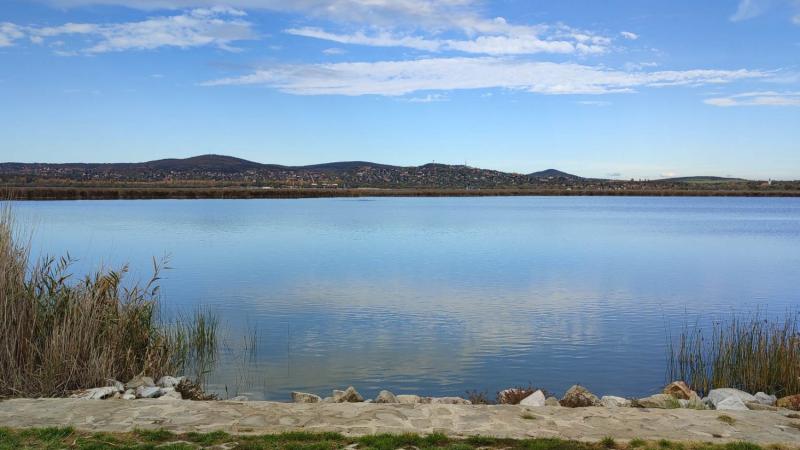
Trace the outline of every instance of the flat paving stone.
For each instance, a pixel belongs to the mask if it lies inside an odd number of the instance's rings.
[[[744,440],[760,444],[780,444],[796,446],[800,443],[800,420],[786,417],[787,411],[702,411],[687,409],[666,410],[627,408],[532,408],[504,405],[381,404],[370,403],[314,404],[278,403],[274,402],[176,401],[166,402],[159,400],[12,399],[0,402],[0,426],[21,428],[55,426],[69,426],[89,431],[124,432],[136,429],[164,429],[176,432],[207,432],[219,430],[231,433],[264,434],[290,431],[337,432],[347,435],[359,435],[381,433],[411,433],[428,434],[441,431],[456,438],[476,435],[509,438],[553,437],[589,441],[596,441],[608,436],[621,440],[632,439],[725,442]],[[731,425],[718,420],[723,413],[736,421]]]

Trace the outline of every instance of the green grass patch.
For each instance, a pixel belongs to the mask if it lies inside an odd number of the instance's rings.
[[[664,440],[658,441],[632,440],[626,444],[609,436],[598,442],[591,443],[550,438],[516,440],[479,436],[462,439],[450,438],[441,433],[424,436],[413,434],[383,434],[358,437],[346,437],[338,433],[291,432],[266,435],[233,435],[220,431],[208,433],[173,433],[164,429],[152,430],[138,429],[129,433],[93,433],[78,431],[71,428],[46,428],[18,429],[0,428],[0,450],[199,450],[215,448],[223,444],[228,445],[237,450],[336,450],[349,447],[361,450],[391,450],[415,448],[421,450],[524,450],[606,450],[610,449],[733,450],[763,450],[757,445],[745,442],[724,444],[702,443],[681,443]]]

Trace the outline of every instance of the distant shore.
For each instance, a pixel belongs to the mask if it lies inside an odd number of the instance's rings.
[[[0,188],[1,196],[17,200],[122,200],[145,199],[282,199],[380,197],[479,197],[502,196],[644,196],[663,197],[667,196],[684,197],[800,197],[800,191],[758,190],[668,189],[618,190],[509,188],[483,189],[434,189],[412,188],[381,189],[377,188],[342,189],[300,188],[294,189],[277,189],[222,187],[50,187],[43,186],[26,187],[5,186]]]

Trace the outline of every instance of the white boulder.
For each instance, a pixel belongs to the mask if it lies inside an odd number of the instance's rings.
[[[746,405],[738,396],[729,396],[720,401],[714,404],[717,410],[742,411],[746,411],[750,409]]]
[[[720,409],[719,404],[728,399],[735,398],[739,400],[738,402],[732,401],[725,404],[731,406],[735,405],[737,407],[740,405],[746,409],[745,402],[753,402],[757,401],[756,397],[746,392],[737,389],[729,388],[712,389],[708,394],[709,399],[716,409]]]
[[[757,402],[763,405],[770,406],[774,406],[777,401],[777,397],[774,395],[770,395],[763,392],[759,392],[754,395]]]
[[[601,405],[608,408],[612,408],[631,407],[632,403],[631,400],[624,398],[616,396],[607,396],[609,395],[601,397],[600,402]]]
[[[544,407],[546,399],[544,393],[540,390],[535,391],[535,392],[521,400],[519,404],[523,406],[538,407]]]

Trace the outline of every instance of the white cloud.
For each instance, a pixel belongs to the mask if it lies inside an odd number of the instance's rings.
[[[47,38],[80,35],[86,36],[92,41],[91,45],[78,51],[68,50],[58,50],[57,55],[71,55],[79,53],[93,54],[129,50],[146,50],[167,47],[187,48],[205,46],[213,46],[230,51],[236,50],[231,44],[237,41],[252,39],[256,36],[251,28],[251,24],[241,19],[246,13],[227,7],[213,7],[196,9],[177,15],[154,17],[137,22],[102,24],[84,23],[71,23],[50,27],[23,27],[10,24],[34,42],[41,42]],[[0,30],[0,43],[4,32]]]
[[[14,45],[15,41],[23,38],[25,34],[22,29],[22,28],[12,23],[6,22],[2,22],[0,25],[0,47],[6,47]]]
[[[702,70],[639,72],[629,72],[579,64],[527,61],[515,59],[491,57],[469,58],[434,58],[400,61],[359,62],[316,64],[282,65],[258,70],[248,75],[209,81],[202,84],[208,86],[233,85],[263,85],[288,93],[303,95],[346,95],[350,96],[369,95],[400,96],[421,91],[439,91],[492,88],[504,88],[543,94],[599,94],[629,92],[641,87],[650,87],[711,84],[766,77],[767,73],[745,70]]]
[[[666,178],[674,178],[678,176],[679,174],[675,172],[670,171],[668,172],[664,172],[660,174],[661,177]]]
[[[704,103],[715,106],[723,107],[746,106],[800,106],[800,92],[785,92],[764,91],[760,92],[748,92],[726,97],[715,97],[704,100]]]
[[[487,21],[470,20],[460,24],[462,32],[473,37],[468,39],[448,39],[401,33],[384,29],[367,31],[361,30],[348,33],[334,33],[314,27],[291,28],[284,31],[289,34],[335,42],[342,44],[384,47],[402,47],[431,52],[452,51],[475,54],[509,55],[545,53],[568,54],[574,53],[589,54],[606,53],[611,43],[611,39],[560,25],[555,27],[546,25],[528,26],[509,25],[502,17]]]
[[[585,101],[580,101],[576,102],[576,103],[587,106],[607,106],[611,105],[611,102],[606,101],[592,100],[583,100]]]
[[[774,1],[772,0],[740,0],[736,11],[730,18],[730,20],[735,22],[750,19],[759,16],[769,8]]]
[[[632,32],[627,31],[623,31],[619,34],[624,38],[630,40],[636,40],[640,37],[638,35]]]
[[[518,25],[509,23],[502,17],[491,18],[483,16],[483,0],[227,0],[224,4],[243,9],[260,9],[301,14],[309,18],[323,19],[348,26],[345,31],[332,32],[312,27],[297,27],[286,31],[292,34],[341,43],[387,47],[404,47],[427,51],[440,51],[449,50],[469,53],[498,55],[505,54],[564,53],[596,54],[608,51],[612,39],[588,31],[578,30],[562,25]],[[144,9],[205,7],[218,3],[214,0],[43,0],[62,7],[92,4],[112,4]],[[463,37],[444,39],[439,36],[445,31],[460,33]]]
[[[323,53],[327,55],[341,55],[346,53],[347,52],[343,49],[334,47],[335,48],[330,48],[323,50]]]
[[[412,97],[403,100],[410,103],[429,103],[444,102],[449,100],[448,97],[442,94],[429,94],[422,97]]]

